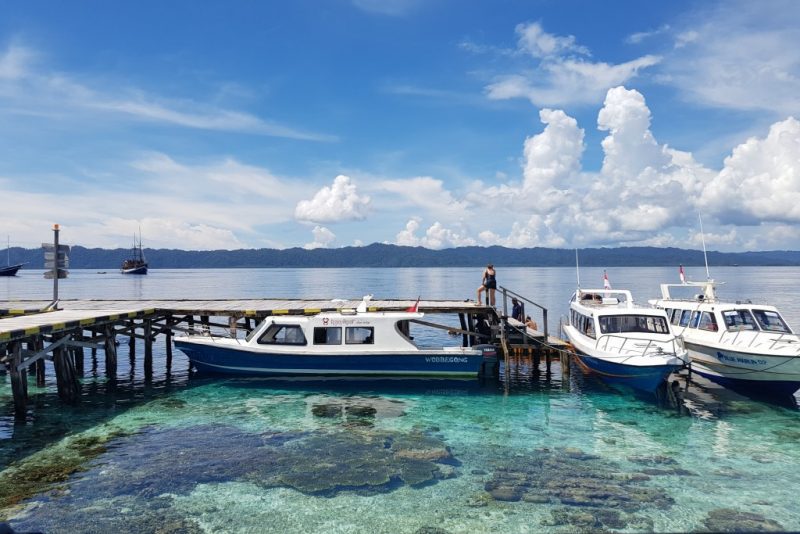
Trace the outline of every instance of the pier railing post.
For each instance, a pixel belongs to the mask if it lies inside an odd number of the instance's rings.
[[[27,396],[25,384],[27,377],[25,369],[17,369],[22,361],[22,347],[20,342],[15,342],[10,345],[11,357],[10,374],[15,414],[15,419],[25,419],[27,410],[26,405]]]

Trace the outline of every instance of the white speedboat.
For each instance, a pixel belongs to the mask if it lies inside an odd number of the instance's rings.
[[[205,333],[175,337],[175,346],[187,354],[193,366],[200,372],[263,376],[316,375],[435,376],[448,377],[477,376],[485,359],[496,359],[496,347],[492,345],[479,345],[471,347],[421,347],[411,335],[411,325],[425,314],[414,310],[391,312],[368,311],[366,298],[357,309],[345,309],[313,315],[283,315],[266,317],[244,340]]]
[[[673,334],[664,311],[634,304],[631,294],[628,290],[590,289],[576,291],[571,298],[568,324],[562,328],[576,351],[575,358],[582,367],[599,375],[605,380],[627,385],[644,391],[653,392],[664,382],[669,374],[683,367],[689,360],[681,339]]]
[[[789,395],[800,389],[800,336],[794,334],[775,306],[736,302],[724,302],[717,298],[715,281],[687,282],[661,285],[661,298],[648,301],[653,305],[665,310],[676,333],[682,336],[692,359],[692,370],[723,385],[745,389],[764,395]],[[678,298],[670,293],[677,288],[682,288],[687,294],[685,298]]]

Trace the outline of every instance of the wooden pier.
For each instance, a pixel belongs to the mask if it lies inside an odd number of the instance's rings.
[[[273,315],[313,315],[322,312],[355,310],[362,300],[258,299],[224,300],[59,300],[57,308],[47,301],[0,302],[0,363],[5,364],[10,375],[16,414],[23,419],[26,413],[28,373],[35,375],[37,385],[44,386],[46,362],[53,362],[59,397],[66,403],[76,403],[80,396],[79,378],[83,376],[84,349],[104,350],[106,373],[111,384],[117,378],[117,336],[128,337],[132,355],[137,340],[143,340],[145,381],[152,377],[153,344],[159,334],[166,337],[166,366],[170,371],[172,363],[172,337],[174,333],[200,329],[226,330],[234,337],[240,329],[248,333],[265,317]],[[562,341],[547,335],[546,310],[544,317],[544,333],[524,327],[493,307],[469,301],[437,300],[418,301],[418,310],[429,315],[444,314],[458,316],[460,327],[444,326],[451,334],[461,335],[464,347],[487,342],[498,346],[508,368],[513,359],[525,355],[534,358],[536,369],[543,355],[548,373],[552,354]],[[369,311],[402,311],[416,304],[414,300],[374,300],[369,302]],[[430,326],[442,326],[419,321]]]

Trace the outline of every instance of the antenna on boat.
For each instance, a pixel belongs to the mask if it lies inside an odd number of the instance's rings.
[[[701,238],[703,249],[705,265],[707,276],[707,280],[709,281],[711,280],[709,268],[708,263],[706,247],[704,238],[704,234],[702,222],[702,218],[700,213],[698,213],[701,234]]]
[[[580,289],[580,275],[579,268],[578,255],[578,251],[577,246],[575,250],[576,266],[576,267],[577,288]]]

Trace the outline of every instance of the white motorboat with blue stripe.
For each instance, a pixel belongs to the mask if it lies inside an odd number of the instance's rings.
[[[188,355],[193,367],[199,372],[245,375],[277,376],[300,375],[352,375],[469,377],[478,375],[485,358],[496,359],[496,347],[492,345],[441,347],[426,347],[419,344],[411,334],[412,325],[425,315],[417,311],[368,311],[366,297],[358,308],[307,315],[275,315],[267,317],[244,339],[231,338],[204,333],[175,337],[175,346]]]
[[[748,302],[727,302],[719,300],[716,294],[717,281],[711,280],[704,282],[686,281],[681,267],[681,284],[661,284],[662,298],[649,301],[652,305],[665,310],[676,333],[682,336],[692,359],[692,371],[724,385],[762,395],[781,396],[790,395],[800,389],[800,337],[793,332],[776,307]]]
[[[568,323],[562,328],[576,351],[575,358],[581,367],[598,375],[605,380],[630,386],[636,389],[653,392],[665,381],[669,374],[685,366],[689,358],[680,338],[672,334],[666,315],[662,310],[635,305],[630,292],[626,290],[598,289],[579,290],[573,294],[570,303],[570,314]]]

